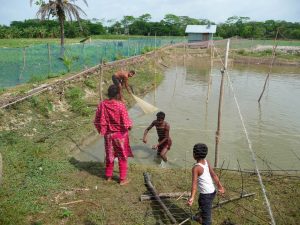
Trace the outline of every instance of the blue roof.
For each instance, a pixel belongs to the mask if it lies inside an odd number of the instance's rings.
[[[185,32],[186,33],[216,33],[216,27],[218,26],[214,25],[187,25]]]

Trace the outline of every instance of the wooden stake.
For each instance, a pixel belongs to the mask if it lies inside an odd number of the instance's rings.
[[[220,206],[228,203],[231,202],[239,200],[243,198],[251,197],[252,196],[256,194],[254,193],[250,193],[248,194],[242,195],[238,197],[233,198],[223,201],[220,202],[212,207],[212,208],[216,208]]]
[[[207,94],[206,103],[208,103],[209,99],[210,90],[212,81],[211,77],[212,73],[213,64],[214,54],[214,49],[213,45],[209,46],[211,47],[211,65],[209,77],[208,86]]]
[[[23,79],[23,74],[25,69],[26,63],[26,47],[24,47],[23,50],[23,67],[21,72],[19,76],[19,80]]]
[[[102,60],[100,68],[100,78],[99,89],[100,97],[100,101],[103,101],[102,89],[103,75],[103,60]]]
[[[173,193],[160,193],[157,195],[161,198],[175,198],[185,196],[185,197],[189,197],[191,193],[189,192],[177,192]],[[148,195],[144,194],[140,196],[140,200],[143,201],[147,200],[151,200],[155,199],[155,196],[151,195]]]
[[[156,46],[157,48],[156,43],[156,31],[155,34],[155,51],[154,49],[155,53],[154,68],[154,106],[156,106],[156,90],[157,92],[156,87],[157,89],[156,85],[156,81],[157,73],[156,69],[157,61],[157,51]]]
[[[0,152],[0,187],[2,183],[2,156]]]
[[[50,48],[50,44],[49,43],[47,44],[48,50],[48,65],[49,63],[48,67],[49,65],[48,70],[48,75],[50,75],[51,71],[51,55]]]
[[[223,93],[224,85],[223,86],[224,81],[224,74],[227,68],[228,56],[229,49],[230,39],[228,39],[227,43],[225,59],[224,67],[225,68],[221,69],[221,75],[220,93],[219,100],[218,117],[218,121],[216,134],[215,147],[215,158],[214,167],[217,167],[218,165],[218,157],[219,155],[218,148],[220,137],[221,122],[222,112]]]
[[[273,49],[272,54],[272,59],[271,63],[269,67],[269,71],[265,80],[265,81],[262,92],[258,100],[259,104],[260,102],[260,101],[264,93],[266,86],[267,83],[271,72],[272,70],[273,65],[275,60],[276,52],[277,44],[276,42],[279,30],[279,27],[277,30],[276,37],[275,37]]]

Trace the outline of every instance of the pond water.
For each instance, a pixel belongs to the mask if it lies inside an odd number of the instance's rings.
[[[234,98],[236,96],[247,131],[260,169],[287,170],[300,170],[300,118],[299,114],[300,108],[300,69],[296,67],[274,67],[260,105],[258,103],[258,99],[262,90],[266,76],[269,70],[268,66],[258,65],[231,65],[229,71],[230,78],[234,91],[229,87],[229,80],[225,78],[221,130],[221,137],[219,147],[219,167],[234,169],[238,169],[240,164],[241,169],[253,169],[254,165],[249,147]],[[208,159],[214,164],[215,134],[217,127],[219,92],[221,78],[220,65],[215,65],[211,70],[209,61],[202,58],[194,58],[184,65],[175,65],[165,70],[165,78],[161,85],[153,92],[148,94],[144,99],[166,113],[166,120],[171,126],[170,134],[173,141],[172,149],[167,154],[169,161],[166,167],[190,167],[193,162],[192,149],[194,144],[200,142],[206,143],[209,148]],[[157,143],[155,127],[148,133],[148,143],[144,144],[141,140],[145,129],[155,118],[155,114],[144,114],[137,105],[129,110],[130,115],[134,122],[134,127],[130,133],[131,145],[136,158],[130,159],[130,163],[159,165],[160,161],[150,146]],[[103,161],[104,157],[103,139],[98,138],[83,148],[75,157],[82,161]],[[209,77],[211,77],[211,89],[208,103],[206,104]]]

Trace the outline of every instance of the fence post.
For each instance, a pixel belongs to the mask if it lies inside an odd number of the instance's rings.
[[[103,101],[102,89],[103,75],[103,58],[101,61],[100,71],[100,75],[99,88],[100,97],[100,101]]]
[[[220,138],[221,121],[222,113],[222,109],[223,95],[224,91],[223,90],[224,74],[227,69],[228,55],[229,49],[230,39],[227,40],[227,45],[226,50],[224,67],[225,68],[221,69],[221,73],[222,77],[221,78],[220,91],[219,102],[218,115],[218,119],[216,135],[215,142],[215,156],[214,167],[217,167],[218,165],[218,158],[219,154],[218,150],[218,146]]]
[[[51,73],[51,54],[50,45],[51,44],[47,43],[48,51],[48,77]]]
[[[23,56],[23,66],[19,76],[19,80],[23,79],[23,74],[25,70],[26,62],[26,48],[25,46],[22,50]]]
[[[82,58],[82,65],[84,69],[85,67],[85,63],[84,56],[85,58],[84,50],[85,44],[83,41],[82,46],[81,52]]]

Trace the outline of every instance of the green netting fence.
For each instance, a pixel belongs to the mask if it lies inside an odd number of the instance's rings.
[[[70,72],[76,72],[96,65],[102,62],[109,62],[141,54],[154,49],[173,44],[186,41],[183,37],[181,38],[134,38],[126,40],[111,41],[103,40],[99,40],[88,43],[78,43],[65,45],[65,53],[63,59],[61,56],[61,49],[60,45],[54,44],[45,44],[37,45],[21,48],[0,48],[0,88],[16,86],[16,85],[29,82],[37,81],[61,75]]]

